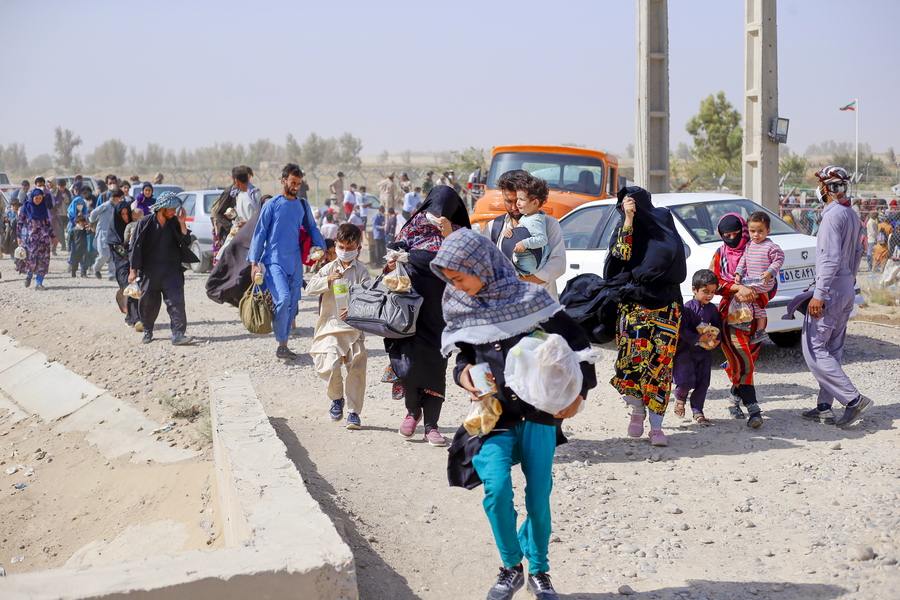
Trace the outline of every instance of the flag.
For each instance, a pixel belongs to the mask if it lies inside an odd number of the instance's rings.
[[[856,109],[856,101],[854,101],[849,104],[845,106],[840,108],[839,110],[843,111],[848,110],[855,111]]]

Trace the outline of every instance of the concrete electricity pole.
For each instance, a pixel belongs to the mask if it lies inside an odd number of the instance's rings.
[[[634,176],[635,183],[654,193],[664,193],[669,191],[669,97],[667,0],[638,0],[637,29],[637,58],[638,68],[635,157]]]
[[[778,184],[779,145],[769,139],[768,135],[772,122],[778,115],[777,40],[776,11],[776,0],[745,0],[745,83],[743,161],[743,195],[778,214],[779,205]]]

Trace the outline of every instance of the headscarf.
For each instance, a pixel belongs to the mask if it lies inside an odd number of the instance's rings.
[[[135,199],[139,207],[146,212],[150,211],[155,199],[152,193],[153,187],[150,182],[144,182],[141,186],[141,192]],[[147,187],[151,187],[151,196],[144,196],[143,191]]]
[[[174,208],[181,206],[181,201],[174,192],[168,191],[170,192],[163,192],[156,201],[150,208],[151,212],[155,213],[161,209]]]
[[[49,218],[48,206],[46,200],[46,196],[43,191],[37,188],[33,188],[29,192],[28,196],[21,210],[25,219],[41,221],[48,220]],[[34,200],[38,195],[44,198],[40,204],[35,203]]]
[[[633,222],[632,248],[630,260],[626,261],[617,258],[611,251],[607,256],[603,278],[609,281],[624,273],[629,273],[628,283],[620,289],[623,299],[637,303],[649,309],[658,309],[672,303],[681,301],[680,286],[687,274],[684,243],[676,229],[672,215],[668,209],[653,206],[650,193],[637,185],[619,189],[616,209],[620,217],[620,228],[624,222],[625,213],[622,207],[625,198],[630,197],[635,200],[636,211]],[[617,242],[618,234],[610,240],[610,251]]]
[[[720,254],[722,258],[721,275],[723,279],[732,280],[738,264],[744,253],[745,248],[750,239],[747,223],[743,217],[736,213],[728,213],[721,218],[717,226],[717,230],[724,244],[720,248]],[[732,241],[726,240],[723,234],[741,231],[741,236]]]
[[[457,341],[477,344],[493,342],[531,331],[562,308],[544,289],[535,284],[520,281],[511,263],[489,239],[469,229],[462,228],[447,237],[429,267],[441,279],[448,283],[443,294],[442,307],[446,326],[441,339],[442,353],[448,356]],[[478,277],[483,284],[478,293],[473,296],[456,289],[441,269],[447,268]]]
[[[434,225],[430,223],[424,213],[430,213],[437,216],[448,218],[455,230],[462,228],[471,228],[467,210],[460,196],[449,186],[440,185],[433,188],[422,205],[412,214],[399,233],[398,240],[406,243],[410,250],[426,250],[435,252],[439,249],[444,241],[439,229]]]
[[[131,203],[124,199],[115,204],[113,218],[110,224],[108,242],[112,244],[124,244],[124,233],[128,223],[131,221]],[[127,210],[129,215],[129,220],[125,221],[122,217],[122,210]]]
[[[79,215],[87,216],[87,203],[81,195],[75,197],[68,207],[68,215],[70,219],[70,222],[74,223],[74,219]],[[80,203],[81,209],[78,208]]]

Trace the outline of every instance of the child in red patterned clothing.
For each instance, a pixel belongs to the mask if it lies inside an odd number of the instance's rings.
[[[750,241],[735,271],[735,283],[743,283],[758,293],[769,293],[776,284],[778,274],[785,260],[784,251],[767,237],[770,232],[770,217],[765,212],[754,212],[747,219]],[[767,315],[765,309],[760,307],[756,301],[750,303],[753,311],[755,331],[749,340],[749,344],[758,344],[766,340]]]

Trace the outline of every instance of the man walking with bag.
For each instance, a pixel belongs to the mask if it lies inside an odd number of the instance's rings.
[[[293,319],[296,315],[303,281],[303,261],[300,237],[302,227],[314,247],[323,248],[327,245],[316,224],[310,207],[305,199],[297,197],[304,175],[298,165],[289,162],[282,170],[282,193],[269,200],[261,209],[248,254],[248,260],[251,264],[251,278],[255,279],[257,273],[262,272],[266,286],[272,295],[275,306],[272,325],[278,345],[276,356],[283,359],[293,359],[297,356],[287,346]]]

